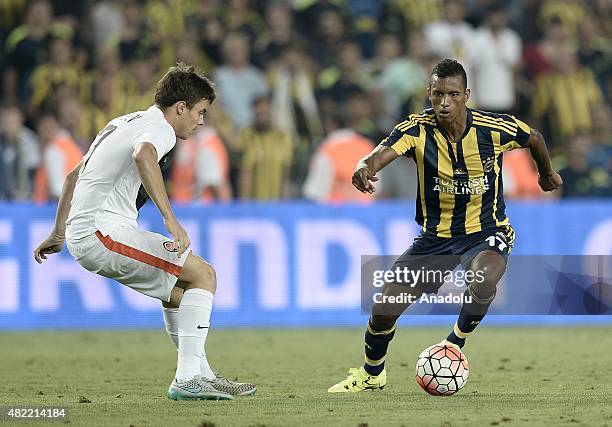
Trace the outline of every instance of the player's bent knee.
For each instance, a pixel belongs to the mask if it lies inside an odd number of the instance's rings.
[[[471,270],[475,272],[475,278],[481,278],[473,281],[470,286],[471,293],[478,298],[484,299],[488,299],[495,295],[497,284],[505,272],[506,263],[503,257],[497,253],[492,251],[483,251],[471,262]]]
[[[204,289],[214,294],[216,290],[216,273],[212,266],[200,257],[190,253],[184,265],[176,285],[185,290],[196,288]]]
[[[203,259],[198,257],[201,262],[200,272],[199,273],[205,288],[213,293],[216,291],[217,283],[216,277],[216,273],[213,267]]]
[[[498,253],[491,251],[484,251],[474,258],[471,264],[470,269],[476,273],[475,277],[484,277],[480,282],[483,283],[487,282],[495,284],[499,281],[505,272],[506,264],[505,259]]]

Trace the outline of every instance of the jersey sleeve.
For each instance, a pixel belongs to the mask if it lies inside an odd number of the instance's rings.
[[[530,126],[518,119],[513,116],[505,116],[508,118],[506,120],[513,129],[516,128],[516,132],[506,132],[502,140],[502,151],[510,151],[519,148],[524,148],[527,144],[529,140],[531,132]]]
[[[385,139],[381,143],[381,145],[390,147],[399,155],[405,155],[416,146],[416,140],[419,136],[421,131],[419,124],[413,120],[412,114],[406,121],[399,123]]]
[[[159,126],[153,125],[150,126],[138,133],[134,142],[134,148],[141,143],[147,142],[153,144],[157,152],[157,158],[158,162],[173,148],[176,143],[176,137],[171,127],[160,124]]]

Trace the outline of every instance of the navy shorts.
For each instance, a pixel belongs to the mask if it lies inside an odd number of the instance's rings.
[[[489,250],[496,252],[503,256],[506,261],[512,249],[514,241],[514,230],[508,225],[462,236],[449,238],[438,237],[427,233],[423,233],[415,239],[412,246],[407,250],[394,262],[392,269],[401,268],[433,270],[452,271],[460,263],[465,271],[469,270],[472,260],[481,252]],[[428,293],[435,293],[443,283],[435,284],[431,283],[421,288]]]

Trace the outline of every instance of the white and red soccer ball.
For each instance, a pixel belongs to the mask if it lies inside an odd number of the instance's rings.
[[[439,344],[435,344],[422,351],[418,358],[416,366],[416,378],[417,382],[422,389],[431,395],[438,396],[450,396],[463,388],[467,381],[469,373],[469,367],[468,362],[464,354],[457,348],[449,345]]]

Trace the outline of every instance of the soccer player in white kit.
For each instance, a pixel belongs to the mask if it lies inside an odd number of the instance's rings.
[[[193,67],[181,63],[171,68],[159,82],[155,94],[155,104],[148,109],[115,118],[98,134],[83,159],[66,178],[58,205],[54,227],[50,234],[34,251],[35,260],[40,263],[50,254],[60,252],[65,241],[72,256],[87,270],[111,278],[144,294],[161,300],[167,333],[178,348],[177,373],[168,390],[168,397],[175,400],[232,399],[234,395],[251,395],[257,390],[253,384],[233,382],[214,373],[209,365],[204,351],[216,282],[215,271],[207,262],[192,253],[188,235],[173,213],[158,163],[174,146],[177,138],[188,139],[202,125],[207,108],[215,100],[215,92],[209,80],[195,71]],[[166,228],[172,238],[138,229],[136,200],[141,183],[161,213]]]

